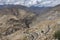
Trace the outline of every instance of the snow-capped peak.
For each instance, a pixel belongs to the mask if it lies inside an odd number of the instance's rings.
[[[6,4],[10,4],[19,5],[29,6],[27,7],[34,6],[38,6],[39,7],[44,6],[48,7],[49,6],[54,6],[60,4],[60,0],[0,0],[0,5],[4,4],[2,5]]]

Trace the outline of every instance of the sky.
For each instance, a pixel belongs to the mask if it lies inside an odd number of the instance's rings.
[[[48,7],[49,6],[55,6],[59,4],[60,4],[60,0],[0,0],[0,5],[9,4],[19,5],[23,5],[28,7],[33,6],[38,6],[39,7],[44,6]]]

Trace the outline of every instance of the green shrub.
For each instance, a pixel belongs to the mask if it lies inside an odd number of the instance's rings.
[[[55,32],[54,35],[55,39],[56,39],[60,40],[60,30],[59,30]]]

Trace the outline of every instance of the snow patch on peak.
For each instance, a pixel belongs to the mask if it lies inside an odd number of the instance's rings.
[[[60,0],[0,0],[0,6],[1,4],[5,5],[3,4],[9,4],[20,5],[29,6],[27,7],[34,6],[39,6],[37,7],[46,6],[54,6],[60,4]]]

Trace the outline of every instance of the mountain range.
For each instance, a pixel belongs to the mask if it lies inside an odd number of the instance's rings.
[[[60,4],[60,0],[0,0],[0,5],[5,5],[6,3],[6,5],[10,4],[17,5],[23,5],[29,7],[34,6],[41,7],[45,6],[43,7],[52,7],[57,5]]]
[[[52,7],[39,7],[33,6],[29,7],[22,5],[12,5],[8,4],[10,5],[0,5],[0,40],[54,40],[58,39],[54,37],[55,32],[59,30],[60,31],[60,5],[59,5]],[[60,38],[59,34],[60,36],[60,33],[58,34],[59,38]]]

